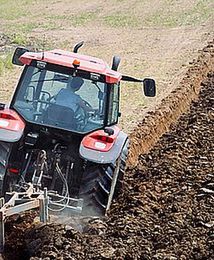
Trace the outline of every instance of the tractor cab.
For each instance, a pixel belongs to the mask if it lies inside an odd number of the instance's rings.
[[[17,65],[25,66],[21,77],[11,103],[10,107],[23,117],[26,122],[63,129],[77,133],[84,134],[113,125],[117,124],[119,115],[119,106],[120,80],[140,82],[144,82],[144,92],[146,96],[155,96],[155,82],[151,79],[144,79],[144,81],[121,75],[117,70],[120,60],[116,55],[113,60],[112,69],[103,60],[89,56],[78,54],[77,52],[82,43],[76,45],[73,52],[59,50],[55,50],[37,53],[29,51],[23,48],[17,48],[13,57],[13,63]]]
[[[25,121],[33,123],[62,129],[83,134],[117,123],[119,112],[119,83],[121,76],[118,72],[110,70],[107,65],[101,60],[90,57],[69,52],[65,52],[58,50],[48,52],[36,53],[26,52],[19,57],[19,62],[25,65],[25,67],[17,88],[11,103],[11,108],[17,111],[23,117]]]

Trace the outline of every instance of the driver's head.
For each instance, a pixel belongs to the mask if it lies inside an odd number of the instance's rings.
[[[70,88],[73,92],[74,90],[74,92],[79,90],[83,84],[84,82],[84,80],[82,78],[78,77],[69,77],[68,82],[68,88]]]

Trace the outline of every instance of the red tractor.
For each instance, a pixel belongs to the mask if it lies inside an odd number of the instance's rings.
[[[153,79],[146,79],[142,80],[122,75],[117,70],[120,61],[119,57],[114,57],[111,69],[102,59],[81,55],[77,53],[83,42],[75,46],[73,52],[59,50],[32,52],[24,48],[17,48],[13,57],[13,64],[25,66],[11,101],[10,105],[0,104],[0,192],[3,197],[9,191],[24,191],[30,183],[40,191],[46,186],[49,192],[57,192],[61,197],[60,204],[67,203],[68,198],[83,199],[83,214],[104,214],[109,208],[113,199],[118,193],[121,187],[128,153],[129,142],[128,137],[117,125],[120,115],[119,108],[120,84],[121,80],[137,82],[143,82],[145,96],[155,96],[155,83]]]

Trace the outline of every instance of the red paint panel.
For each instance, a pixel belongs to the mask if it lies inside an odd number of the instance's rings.
[[[104,152],[108,152],[113,146],[120,131],[120,128],[116,126],[112,127],[114,130],[114,134],[110,136],[102,130],[98,130],[84,137],[82,141],[82,145],[86,148],[90,149]]]
[[[19,173],[19,169],[15,168],[10,168],[7,170],[11,173],[18,175]]]
[[[44,55],[41,53],[25,52],[20,58],[20,60],[23,64],[30,65],[31,61],[34,60],[42,61],[67,67],[73,67],[73,63],[75,59],[80,61],[80,65],[78,68],[85,71],[101,74],[106,76],[106,82],[109,83],[117,83],[119,82],[121,78],[121,74],[120,73],[110,69],[110,68],[107,63],[100,59],[93,57],[65,51],[59,50],[51,50],[53,51],[48,51],[44,52]]]
[[[25,127],[25,123],[21,117],[13,110],[9,109],[5,108],[7,109],[1,110],[0,111],[0,129],[3,129],[18,132],[23,131]]]

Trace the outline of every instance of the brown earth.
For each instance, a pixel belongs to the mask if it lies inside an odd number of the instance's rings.
[[[174,93],[174,101],[171,96],[165,100],[156,112],[149,114],[144,125],[148,129],[148,122],[158,120],[153,125],[154,130],[160,125],[159,116],[161,111],[171,111],[166,116],[174,114],[174,106],[183,102],[183,106],[177,110],[181,113],[186,110],[191,101],[199,94],[198,99],[192,102],[189,112],[182,115],[178,122],[169,127],[160,127],[160,134],[169,129],[147,154],[140,152],[143,146],[136,152],[139,156],[138,162],[136,167],[127,171],[125,178],[125,187],[118,200],[113,203],[111,211],[105,219],[93,219],[83,226],[83,232],[76,231],[71,226],[51,224],[45,226],[29,225],[32,220],[23,225],[22,221],[26,221],[24,215],[20,224],[14,222],[13,227],[7,230],[7,244],[6,259],[28,259],[34,260],[45,259],[159,259],[213,259],[214,253],[214,220],[213,201],[214,187],[213,183],[214,157],[214,148],[213,144],[214,136],[214,78],[212,61],[214,45],[210,43],[189,70],[181,86],[185,88],[185,92],[180,86]],[[171,122],[178,117],[178,114],[170,118]],[[139,133],[144,130],[141,125]],[[24,225],[26,229],[23,236]],[[22,252],[21,258],[18,252]],[[16,249],[17,254],[13,254]]]
[[[208,46],[204,48],[198,58],[193,61],[187,72],[185,76],[181,81],[178,87],[174,90],[168,96],[162,100],[160,105],[153,111],[148,112],[144,119],[138,123],[138,127],[130,134],[130,138],[132,142],[132,148],[130,152],[129,159],[129,166],[132,167],[136,165],[139,153],[145,153],[155,144],[162,134],[168,131],[170,125],[178,119],[180,115],[188,109],[190,104],[192,100],[196,99],[201,86],[201,82],[206,78],[208,72],[213,70],[214,66],[214,55],[213,40]]]
[[[177,126],[169,127],[188,107],[191,101],[197,97],[201,83],[206,77],[208,72],[213,70],[213,43],[198,56],[198,50],[202,49],[206,42],[213,39],[214,20],[212,15],[198,23],[188,23],[182,20],[180,25],[164,26],[161,21],[152,26],[145,24],[144,17],[158,17],[167,10],[166,16],[176,12],[187,14],[195,4],[204,1],[162,1],[125,1],[90,1],[74,1],[37,0],[29,7],[26,2],[23,6],[28,12],[20,18],[5,20],[0,17],[0,50],[15,49],[8,37],[8,24],[14,28],[13,33],[17,31],[16,25],[23,23],[27,26],[29,20],[38,26],[26,34],[30,44],[33,48],[45,34],[52,47],[71,49],[77,41],[86,40],[85,47],[80,52],[103,58],[111,65],[111,57],[115,54],[122,56],[121,71],[126,74],[142,77],[150,76],[156,79],[158,90],[157,99],[141,98],[141,91],[138,85],[123,84],[121,108],[123,116],[121,123],[124,130],[131,133],[132,145],[129,162],[129,168],[136,167],[127,171],[125,182],[125,188],[118,201],[114,203],[109,216],[105,219],[92,220],[87,224],[81,220],[80,224],[83,224],[84,232],[80,233],[69,226],[58,225],[38,226],[33,221],[35,212],[10,219],[6,227],[6,246],[5,259],[27,259],[35,255],[32,259],[169,259],[213,259],[213,183],[213,99],[213,74],[209,73],[209,79],[204,85],[198,102],[193,102],[190,112],[181,118]],[[16,68],[5,72],[0,76],[0,101],[8,101],[16,84],[20,69]],[[118,12],[138,18],[138,25],[109,26],[100,22],[105,14],[111,15]],[[79,25],[75,25],[64,19],[64,15],[75,15],[93,10],[99,10],[98,19]],[[171,130],[154,146],[161,135]],[[196,15],[205,11],[199,6]],[[142,155],[153,146],[155,147],[148,154]],[[196,58],[189,68],[188,62]],[[208,1],[212,11],[213,1]],[[55,24],[55,28],[45,27],[51,25]]]

